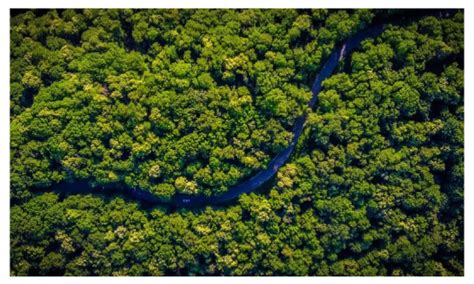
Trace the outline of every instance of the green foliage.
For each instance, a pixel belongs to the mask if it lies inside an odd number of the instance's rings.
[[[367,25],[373,18],[397,11],[338,10],[91,10],[46,11],[42,17],[30,11],[11,18],[11,180],[12,204],[10,217],[11,275],[425,275],[464,275],[464,130],[463,12],[457,13],[446,19],[425,16],[404,25],[390,25],[379,37],[364,41],[360,48],[340,64],[338,73],[325,80],[314,110],[307,110],[311,82],[335,44]],[[295,153],[264,192],[242,195],[235,204],[191,210],[160,207],[143,208],[128,199],[80,194],[63,197],[54,193],[33,193],[32,187],[47,187],[61,181],[87,180],[99,185],[122,182],[131,187],[141,187],[166,200],[177,193],[214,195],[225,190],[268,165],[269,159],[289,144],[294,119],[305,112],[310,111]]]
[[[313,20],[309,10],[292,11],[260,10],[237,11],[229,10],[136,10],[50,10],[40,17],[30,12],[12,17],[11,109],[12,124],[12,185],[14,198],[24,198],[26,188],[48,185],[53,181],[84,179],[100,185],[116,182],[147,189],[161,197],[169,197],[170,189],[161,195],[156,186],[163,183],[177,185],[177,178],[186,178],[193,186],[191,191],[180,187],[172,191],[198,192],[210,195],[223,192],[265,166],[271,158],[289,144],[293,122],[304,113],[311,95],[308,86],[326,50],[333,47],[336,39],[327,40],[312,31],[341,17],[359,28],[371,19],[371,13],[355,11],[352,19],[347,11],[324,12]],[[299,36],[288,38],[287,31],[294,28],[298,30]],[[320,54],[315,58],[300,58],[304,54]],[[150,172],[152,165],[160,168],[159,174]],[[329,32],[335,32],[338,26],[325,28]],[[358,30],[353,28],[345,37]],[[34,174],[24,175],[28,170]]]

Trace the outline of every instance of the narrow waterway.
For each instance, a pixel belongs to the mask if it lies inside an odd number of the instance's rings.
[[[88,181],[79,181],[71,183],[63,182],[53,185],[49,189],[57,192],[66,193],[80,193],[93,192],[105,194],[120,194],[152,205],[167,204],[173,205],[177,207],[196,207],[208,205],[215,205],[231,201],[243,194],[255,191],[272,178],[277,172],[289,159],[302,133],[307,114],[297,118],[292,131],[294,135],[292,140],[288,147],[273,158],[266,169],[261,171],[239,184],[230,188],[224,194],[209,197],[201,195],[194,195],[176,194],[170,199],[165,200],[160,198],[146,190],[128,188],[123,184],[114,184],[98,187],[92,187]],[[322,87],[322,82],[332,74],[338,65],[340,61],[349,55],[365,38],[376,37],[382,33],[383,29],[383,25],[375,25],[358,33],[336,47],[328,58],[318,74],[316,76],[312,86],[312,97],[308,104],[311,109],[316,103]]]

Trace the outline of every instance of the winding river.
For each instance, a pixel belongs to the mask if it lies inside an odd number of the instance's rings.
[[[208,205],[215,205],[225,203],[235,199],[245,193],[249,193],[256,190],[271,179],[283,165],[287,162],[293,151],[302,133],[307,114],[297,118],[292,131],[294,135],[292,140],[288,147],[273,158],[266,169],[261,171],[239,184],[228,189],[228,191],[220,195],[212,196],[176,194],[170,199],[166,200],[158,197],[147,190],[127,188],[125,184],[113,184],[105,186],[93,187],[87,181],[63,182],[53,185],[49,189],[57,192],[68,193],[90,192],[103,193],[112,192],[122,194],[133,199],[139,200],[153,205],[168,204],[178,207],[198,207]],[[344,42],[335,48],[319,72],[316,76],[312,86],[312,97],[308,104],[311,109],[316,103],[322,87],[322,82],[332,74],[339,63],[342,60],[349,54],[365,39],[372,37],[376,37],[382,33],[383,29],[383,25],[379,24],[366,29],[349,38]]]

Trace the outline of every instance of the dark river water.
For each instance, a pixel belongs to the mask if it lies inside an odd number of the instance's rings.
[[[294,150],[303,130],[306,114],[296,119],[292,132],[294,135],[292,140],[288,147],[273,158],[266,169],[258,172],[254,175],[241,183],[228,189],[228,191],[220,195],[213,196],[176,194],[170,199],[162,199],[144,189],[132,188],[128,188],[123,184],[111,184],[106,186],[92,187],[88,181],[62,182],[54,185],[48,188],[48,192],[52,190],[63,194],[86,193],[96,193],[108,195],[115,195],[119,194],[124,196],[153,206],[163,204],[179,207],[198,207],[208,205],[217,205],[229,202],[237,198],[242,194],[253,192],[272,179],[280,168],[287,162]],[[321,87],[322,82],[332,74],[341,60],[345,58],[367,38],[374,38],[378,36],[383,32],[384,23],[372,25],[372,26],[364,30],[349,38],[344,42],[335,47],[319,72],[316,76],[312,86],[312,98],[308,104],[311,109],[317,102]],[[433,15],[439,17],[445,17],[453,14],[456,10],[445,10],[441,11],[429,10],[414,10],[413,14],[410,19],[404,18],[397,18],[390,22],[398,22],[404,24],[423,15]],[[46,189],[39,189],[43,191]]]
[[[293,138],[289,146],[273,158],[266,169],[258,172],[254,175],[241,183],[228,189],[228,191],[220,195],[212,196],[176,194],[170,199],[161,199],[147,190],[135,188],[136,189],[128,188],[123,184],[113,184],[105,186],[92,187],[88,181],[63,182],[53,185],[48,189],[63,193],[84,193],[91,192],[107,194],[120,194],[152,205],[169,204],[179,207],[198,207],[206,205],[215,205],[228,202],[237,198],[244,193],[249,193],[255,191],[272,178],[277,172],[289,159],[301,135],[306,117],[306,115],[296,118],[293,129]],[[315,78],[312,88],[312,97],[309,103],[309,107],[313,108],[317,101],[318,95],[321,90],[321,83],[333,73],[339,62],[344,58],[366,38],[379,36],[383,29],[383,25],[375,25],[357,34],[335,48]]]

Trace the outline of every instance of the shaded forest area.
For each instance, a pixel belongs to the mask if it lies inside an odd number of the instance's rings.
[[[83,10],[16,11],[11,21],[11,275],[464,275],[463,202],[464,160],[464,22],[462,10],[446,18],[423,16],[412,22],[389,25],[380,37],[366,41],[340,65],[337,72],[325,81],[314,110],[307,109],[312,79],[337,44],[373,23],[391,16],[417,13],[402,10]],[[265,192],[242,195],[236,204],[192,210],[158,207],[145,210],[136,203],[116,197],[81,194],[61,198],[57,193],[36,193],[32,188],[47,188],[59,182],[85,180],[99,186],[117,182],[147,190],[164,199],[179,193],[212,195],[221,193],[268,165],[269,160],[288,145],[295,118],[308,111],[308,119],[294,155]]]

